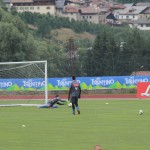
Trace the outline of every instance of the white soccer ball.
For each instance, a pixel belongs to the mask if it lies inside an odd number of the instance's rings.
[[[140,109],[139,112],[140,116],[141,115],[145,112],[144,111]]]
[[[71,107],[72,105],[72,103],[69,103],[68,106]]]

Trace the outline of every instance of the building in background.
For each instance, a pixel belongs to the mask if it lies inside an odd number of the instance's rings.
[[[80,21],[84,21],[97,24],[107,24],[119,26],[123,24],[124,22],[130,26],[131,28],[135,27],[141,30],[150,30],[150,3],[141,3],[133,4],[135,3],[127,4],[121,4],[116,2],[118,1],[114,0],[4,0],[2,1],[4,2],[10,11],[12,7],[15,9],[19,12],[26,12],[28,11],[34,13],[46,14],[48,13],[52,15],[62,17],[66,17],[70,19],[71,20]]]
[[[9,4],[15,9],[19,12],[22,13],[20,12],[24,12],[28,11],[34,13],[38,13],[43,14],[50,13],[51,15],[55,15],[56,11],[55,6],[55,0],[8,0],[10,1],[4,0],[5,4],[6,2],[8,6]]]

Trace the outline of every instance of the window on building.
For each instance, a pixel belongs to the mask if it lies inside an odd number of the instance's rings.
[[[141,24],[141,27],[143,27],[143,24]]]
[[[93,16],[89,16],[90,20],[92,17]]]
[[[86,17],[83,16],[82,18],[84,19]]]
[[[40,8],[41,7],[37,7],[38,11]]]
[[[13,7],[17,10],[18,10],[18,7]]]
[[[46,7],[46,9],[50,9],[50,7]]]
[[[150,27],[150,24],[146,24],[146,27]]]
[[[129,19],[129,16],[126,16],[126,19]]]
[[[29,10],[29,8],[27,7],[25,7],[25,10]]]
[[[133,17],[134,18],[135,18],[134,14]]]
[[[24,7],[20,7],[20,10],[24,10]]]
[[[30,7],[30,10],[34,10],[34,7]]]

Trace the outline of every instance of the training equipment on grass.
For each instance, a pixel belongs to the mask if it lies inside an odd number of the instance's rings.
[[[31,104],[31,100],[43,100],[43,103],[47,103],[48,99],[48,89],[47,83],[48,85],[47,76],[47,61],[27,61],[25,62],[4,62],[0,63],[0,106],[37,106],[37,104]],[[11,104],[7,104],[7,100],[11,100]],[[15,101],[18,100],[19,104]]]
[[[143,115],[144,111],[140,109],[139,112],[140,115]]]
[[[68,106],[71,107],[72,105],[72,103],[69,103]]]

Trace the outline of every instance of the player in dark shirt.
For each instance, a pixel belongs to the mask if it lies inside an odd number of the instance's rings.
[[[78,100],[80,97],[81,93],[81,89],[79,81],[77,81],[75,76],[72,76],[72,80],[69,90],[68,99],[68,101],[69,99],[72,104],[72,111],[74,116],[75,114],[75,106],[79,115],[80,113],[80,108],[79,110]]]
[[[60,95],[56,95],[54,99],[53,97],[53,99],[48,101],[47,104],[45,104],[38,107],[41,108],[58,108],[58,106],[54,104],[63,105],[67,104],[66,103],[66,100],[62,100],[59,96]]]

